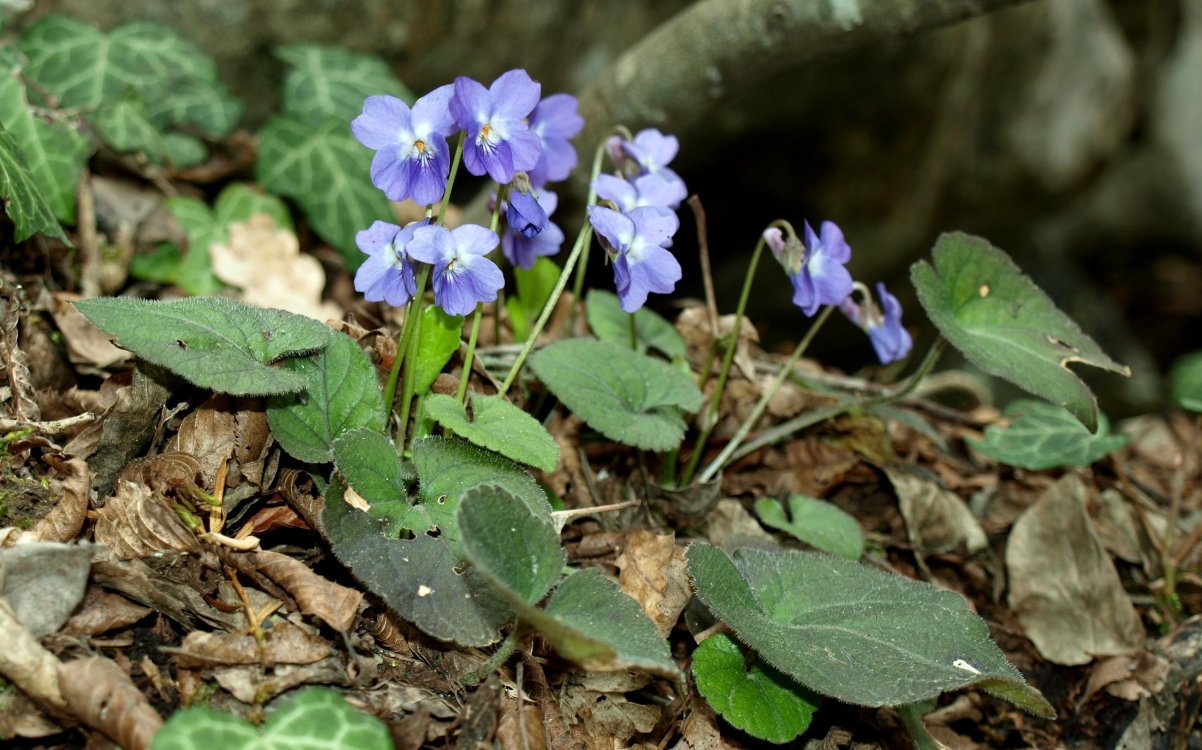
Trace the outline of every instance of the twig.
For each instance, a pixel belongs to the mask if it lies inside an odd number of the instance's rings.
[[[37,433],[49,435],[61,434],[74,427],[93,422],[96,418],[95,414],[89,411],[70,417],[55,420],[43,421],[27,421],[8,418],[0,418],[0,430],[5,432],[17,430],[30,429]]]
[[[704,208],[698,196],[694,194],[688,198],[687,203],[694,214],[698,243],[699,257],[706,302],[706,309],[708,314],[712,339],[716,341],[720,335],[719,328],[719,318],[712,276],[708,244],[708,238],[706,216]]]

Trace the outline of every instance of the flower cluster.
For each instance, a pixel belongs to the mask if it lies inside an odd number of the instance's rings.
[[[540,100],[542,87],[523,70],[510,70],[487,87],[464,76],[417,99],[411,107],[400,99],[384,95],[367,97],[362,113],[351,123],[352,132],[362,145],[375,150],[371,168],[372,183],[394,201],[410,200],[429,206],[444,198],[450,174],[451,152],[447,139],[464,132],[463,163],[469,173],[488,176],[500,183],[507,226],[504,239],[483,227],[465,226],[452,231],[424,220],[403,227],[379,221],[357,235],[359,248],[369,256],[355,276],[355,288],[369,300],[403,306],[416,292],[414,261],[431,264],[435,302],[451,315],[470,313],[478,303],[495,300],[504,280],[500,269],[486,255],[499,245],[513,264],[528,268],[538,256],[557,253],[564,235],[548,218],[556,203],[554,194],[542,188],[548,181],[564,179],[578,161],[570,141],[584,126],[574,97],[559,93]]]
[[[679,225],[675,210],[687,195],[684,181],[666,165],[674,158],[679,146],[677,139],[654,129],[645,129],[628,141],[615,135],[606,142],[607,150],[617,167],[616,175],[601,174],[593,181],[593,188],[598,196],[615,207],[589,206],[589,222],[605,245],[612,263],[616,290],[622,310],[633,313],[644,305],[649,293],[671,293],[682,274],[680,265],[668,248]]]

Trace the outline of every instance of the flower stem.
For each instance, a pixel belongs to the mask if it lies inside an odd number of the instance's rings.
[[[483,305],[478,303],[473,319],[457,394],[457,399],[465,403],[467,390],[479,331],[481,324]]]
[[[554,288],[537,320],[531,329],[523,346],[499,390],[499,395],[504,395],[515,381],[538,338],[551,316],[578,260],[583,256],[587,259],[587,249],[591,242],[592,234],[591,224],[586,219],[583,224]],[[601,160],[604,154],[603,142],[595,154],[590,181],[590,185],[595,179],[600,169]],[[583,271],[576,275],[577,287],[574,298],[579,300],[579,286],[582,285]],[[586,205],[592,205],[596,197],[595,191],[590,187]]]
[[[766,409],[769,403],[792,372],[794,367],[835,308],[833,305],[827,305],[811,325],[806,334],[783,365],[776,377],[764,392],[752,411],[744,421],[735,435],[727,444],[717,458],[711,461],[698,477],[698,481],[703,484],[711,480],[713,476],[739,446]]]
[[[461,130],[459,135],[450,170],[447,185],[442,202],[440,206],[436,223],[441,226],[445,226],[446,210],[450,202],[452,189],[462,157],[463,147],[466,131]]]
[[[582,299],[584,282],[587,271],[590,247],[590,243],[585,243],[573,283],[572,293],[573,305],[568,317],[568,324],[567,329],[570,333],[574,328],[576,309],[576,305],[580,304]],[[595,150],[589,181],[589,191],[585,206],[594,204],[596,200],[596,194],[593,184],[600,172],[602,163],[605,153],[605,138],[603,138]],[[588,227],[591,233],[591,225],[585,216],[584,227]],[[564,274],[570,274],[570,268],[565,266]],[[556,292],[551,299],[556,300],[560,292]]]
[[[765,242],[762,236],[757,243],[744,280],[735,316],[735,325],[725,351],[716,386],[702,420],[702,431],[697,440],[688,464],[681,476],[681,484],[686,487],[691,481],[699,463],[709,437],[717,421],[717,412],[727,381],[741,332],[744,314],[749,297],[752,283]]]
[[[424,295],[430,271],[429,266],[425,266],[421,271],[417,284],[417,292],[408,304],[401,332],[398,338],[398,347],[385,389],[384,396],[386,408],[386,414],[391,414],[397,385],[402,365],[406,357],[410,342],[414,335],[414,322],[419,319],[424,305]],[[405,428],[402,422],[402,434]]]
[[[406,327],[412,330],[411,336],[407,346],[404,380],[402,386],[402,399],[400,415],[400,429],[403,437],[408,437],[408,423],[415,387],[416,357],[422,324],[421,314],[423,310],[419,305],[415,310],[415,318],[411,327],[406,319]],[[409,440],[401,440],[402,447],[409,444]]]

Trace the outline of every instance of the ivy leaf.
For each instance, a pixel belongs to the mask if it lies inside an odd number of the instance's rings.
[[[333,553],[365,585],[399,615],[433,637],[471,647],[484,646],[499,641],[499,629],[513,620],[514,614],[495,593],[486,579],[473,568],[461,569],[461,559],[452,551],[445,538],[420,534],[411,540],[386,538],[379,533],[379,521],[367,513],[351,509],[343,502],[328,501],[323,509],[322,522]],[[327,498],[341,496],[336,486],[326,492]]]
[[[698,691],[719,714],[735,727],[757,738],[779,744],[791,741],[808,729],[819,704],[819,697],[769,666],[755,661],[749,665],[744,653],[737,643],[725,633],[715,633],[704,640],[692,653],[692,667]]]
[[[989,637],[987,624],[969,610],[961,595],[835,557],[809,552],[740,550],[733,559],[710,545],[694,543],[687,552],[688,569],[701,601],[767,663],[812,690],[851,704],[874,706],[905,704],[936,697],[942,692],[974,685],[999,695],[1040,716],[1054,718],[1055,710],[1015,669]]]
[[[438,376],[460,346],[464,317],[449,315],[436,305],[428,305],[422,311],[422,323],[417,348],[417,355],[414,365],[414,395],[422,395],[428,392]]]
[[[0,202],[14,223],[15,229],[14,241],[20,242],[37,233],[58,239],[71,245],[51,208],[35,183],[21,151],[13,137],[6,129],[0,126]]]
[[[285,114],[316,127],[327,117],[335,117],[347,123],[360,113],[365,99],[370,95],[389,94],[412,104],[414,95],[395,78],[387,63],[376,55],[356,53],[345,49],[311,44],[294,44],[276,48],[274,55],[292,67],[284,81],[282,110]]]
[[[545,306],[562,272],[559,266],[547,258],[536,258],[534,265],[527,269],[517,267],[513,269],[516,293],[505,300],[509,315],[515,341],[526,341],[535,321]]]
[[[570,339],[558,341],[544,348],[530,358],[531,369],[565,405],[592,427],[611,439],[646,450],[665,451],[678,447],[684,436],[685,424],[680,411],[693,412],[701,406],[703,396],[690,377],[664,362],[616,345],[592,339]]]
[[[500,487],[493,485],[481,485],[464,493],[458,512],[458,522],[467,559],[494,585],[502,596],[514,606],[538,604],[560,578],[566,559],[557,531],[548,513],[536,514],[527,504]]]
[[[65,122],[47,122],[34,117],[27,100],[24,87],[15,71],[0,73],[0,127],[8,130],[19,148],[32,180],[59,221],[69,224],[75,223],[76,192],[83,165],[90,151],[90,146],[86,138]]]
[[[285,451],[299,460],[311,463],[324,463],[333,460],[333,441],[343,431],[362,428],[383,432],[387,420],[383,398],[372,362],[353,339],[340,332],[332,332],[327,347],[313,357],[294,358],[283,362],[284,369],[301,377],[305,383],[305,393],[274,396],[268,400],[266,410],[272,433]]]
[[[520,463],[531,465],[548,472],[553,471],[558,463],[559,447],[555,440],[539,422],[522,409],[512,404],[503,396],[471,393],[471,418],[458,399],[448,395],[436,394],[427,397],[424,408],[429,416],[441,425],[473,443],[492,450]]]
[[[774,498],[761,498],[755,502],[755,511],[765,525],[788,533],[800,540],[820,550],[850,560],[858,560],[864,551],[864,536],[858,521],[852,516],[830,502],[801,495],[791,495],[788,499],[788,517],[782,504]]]
[[[240,119],[243,111],[242,101],[231,95],[215,78],[190,77],[174,82],[168,96],[159,96],[146,101],[151,120],[161,126],[176,125],[189,125],[214,138],[221,138],[231,134]]]
[[[296,201],[321,237],[339,250],[353,271],[361,264],[365,256],[356,246],[355,234],[376,220],[394,220],[389,201],[370,181],[371,150],[362,147],[354,138],[346,120],[330,117],[317,124],[312,125],[290,117],[275,117],[260,132],[259,158],[256,164],[256,177],[267,189]]]
[[[1191,411],[1202,412],[1202,350],[1182,357],[1175,361],[1170,371],[1171,395],[1171,400],[1180,407]]]
[[[974,448],[1002,463],[1035,471],[1068,466],[1088,466],[1127,444],[1127,436],[1109,434],[1109,424],[1104,414],[1099,414],[1097,433],[1093,434],[1063,408],[1036,400],[1020,399],[1009,404],[1004,410],[1004,416],[1014,421],[1005,426],[991,425],[985,428],[984,440],[966,439]]]
[[[597,338],[630,349],[631,338],[630,315],[622,310],[617,295],[609,291],[593,288],[586,295],[586,309],[589,328]],[[658,350],[670,358],[685,357],[687,344],[671,323],[653,311],[644,307],[633,314],[636,333],[637,351],[645,352],[648,348]]]
[[[197,297],[168,302],[126,298],[96,298],[74,302],[79,311],[106,334],[116,337],[117,343],[145,360],[168,369],[196,385],[232,395],[261,395],[297,392],[306,386],[305,376],[275,365],[285,358],[311,353],[325,348],[331,337],[330,329],[316,320],[280,310],[256,308],[225,298]]]
[[[311,750],[338,750],[347,746],[364,750],[391,750],[394,746],[387,725],[375,717],[356,710],[335,690],[322,687],[308,687],[282,697],[259,728],[239,716],[205,707],[188,707],[174,712],[154,736],[151,750],[206,750],[217,747],[227,750],[290,750],[299,746]]]
[[[141,152],[152,162],[160,165],[171,159],[171,149],[164,135],[150,119],[149,111],[140,95],[131,90],[114,101],[106,102],[99,107],[92,118],[93,124],[105,142],[120,152]]]
[[[1072,363],[1085,364],[1129,376],[1129,369],[1113,361],[1016,266],[1009,256],[983,239],[960,233],[945,233],[939,237],[932,254],[934,265],[921,260],[911,267],[911,277],[922,305],[942,334],[976,366],[1066,408],[1092,432],[1097,424],[1097,400],[1086,384],[1067,366]]]

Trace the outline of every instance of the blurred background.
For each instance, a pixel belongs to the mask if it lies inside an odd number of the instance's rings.
[[[907,267],[928,252],[941,231],[958,229],[981,235],[1007,251],[1114,358],[1132,367],[1133,378],[1091,378],[1112,417],[1158,408],[1164,373],[1175,357],[1202,346],[1202,0],[1035,0],[951,26],[883,44],[779,67],[788,70],[699,101],[689,122],[626,121],[632,130],[652,124],[679,135],[682,150],[674,166],[705,205],[721,306],[731,312],[747,260],[762,228],[775,218],[839,222],[853,249],[852,274],[869,284],[881,279],[904,300],[920,351],[933,332],[914,307]],[[252,131],[275,111],[285,66],[270,53],[275,45],[306,40],[383,55],[403,82],[418,94],[465,74],[487,83],[507,68],[525,67],[547,92],[584,92],[644,36],[693,4],[680,0],[448,0],[441,2],[400,0],[5,0],[25,9],[12,20],[14,31],[51,12],[88,20],[106,29],[134,20],[154,20],[176,28],[218,60],[222,80],[248,104],[243,124]],[[764,267],[752,315],[767,342],[796,340],[806,321],[789,303],[790,288],[783,274]],[[863,336],[840,321],[816,352],[825,361],[852,371],[872,357]],[[684,268],[683,293],[701,296],[692,216],[682,207],[682,230],[674,248]],[[559,220],[571,237],[584,193],[577,182],[575,195],[562,196]],[[583,163],[595,144],[577,142]],[[639,64],[659,65],[653,54]]]

